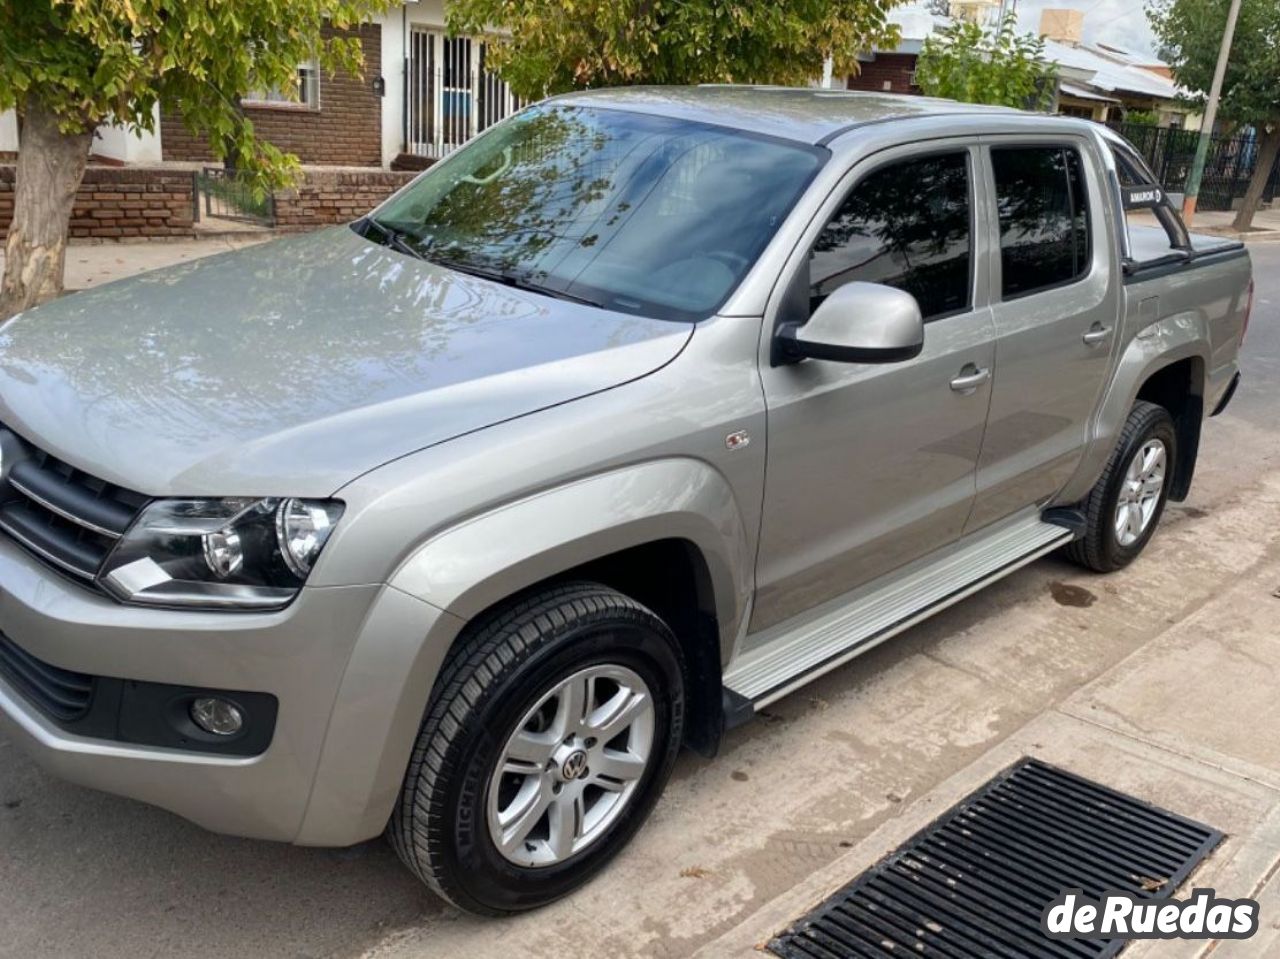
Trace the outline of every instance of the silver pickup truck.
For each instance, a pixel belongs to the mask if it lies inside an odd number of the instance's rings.
[[[1098,573],[1119,569],[1144,550],[1168,500],[1188,496],[1203,422],[1231,399],[1251,301],[1250,259],[1241,244],[1189,235],[1142,160],[1121,139],[1088,122],[916,98],[810,90],[716,87],[606,91],[550,99],[491,129],[356,223],[145,275],[35,308],[0,329],[0,728],[56,776],[165,807],[212,830],[309,845],[351,845],[384,832],[416,875],[460,908],[493,915],[535,907],[572,891],[618,853],[655,805],[681,745],[712,755],[726,727],[991,582],[1056,549]]]

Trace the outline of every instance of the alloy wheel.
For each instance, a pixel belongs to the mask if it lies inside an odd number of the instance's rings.
[[[1167,474],[1167,451],[1164,442],[1153,438],[1145,442],[1130,461],[1120,488],[1115,511],[1114,526],[1117,541],[1121,547],[1130,547],[1141,538],[1149,527],[1160,501]]]
[[[490,782],[486,805],[490,838],[506,860],[525,867],[544,867],[560,863],[583,851],[604,835],[630,802],[652,756],[655,721],[653,693],[637,673],[621,665],[598,664],[576,672],[545,692],[518,723],[500,753]]]

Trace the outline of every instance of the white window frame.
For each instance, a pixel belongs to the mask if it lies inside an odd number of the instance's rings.
[[[297,67],[297,82],[294,90],[290,92],[277,88],[253,91],[242,98],[241,104],[248,107],[318,112],[320,108],[320,70],[317,62],[314,58],[303,62]]]

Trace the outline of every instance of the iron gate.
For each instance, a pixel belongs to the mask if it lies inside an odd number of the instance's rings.
[[[1198,201],[1199,210],[1231,211],[1234,202],[1244,196],[1256,166],[1260,145],[1256,136],[1252,132],[1233,135],[1214,134],[1211,139]],[[1147,161],[1167,191],[1176,193],[1184,191],[1194,158],[1199,137],[1199,132],[1137,124],[1113,123],[1109,125],[1132,143]],[[1265,203],[1271,201],[1280,189],[1280,162],[1270,175],[1263,198]]]
[[[414,29],[411,34],[406,76],[405,150],[410,154],[436,158],[444,156],[474,136],[517,110],[522,105],[509,88],[487,65],[488,49],[485,41],[468,37],[451,37],[437,31]]]

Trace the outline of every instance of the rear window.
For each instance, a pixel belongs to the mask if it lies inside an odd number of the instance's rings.
[[[1088,196],[1079,151],[1067,147],[1015,147],[992,149],[1000,232],[1003,299],[1010,299],[1072,283],[1088,273],[1091,252]]]

